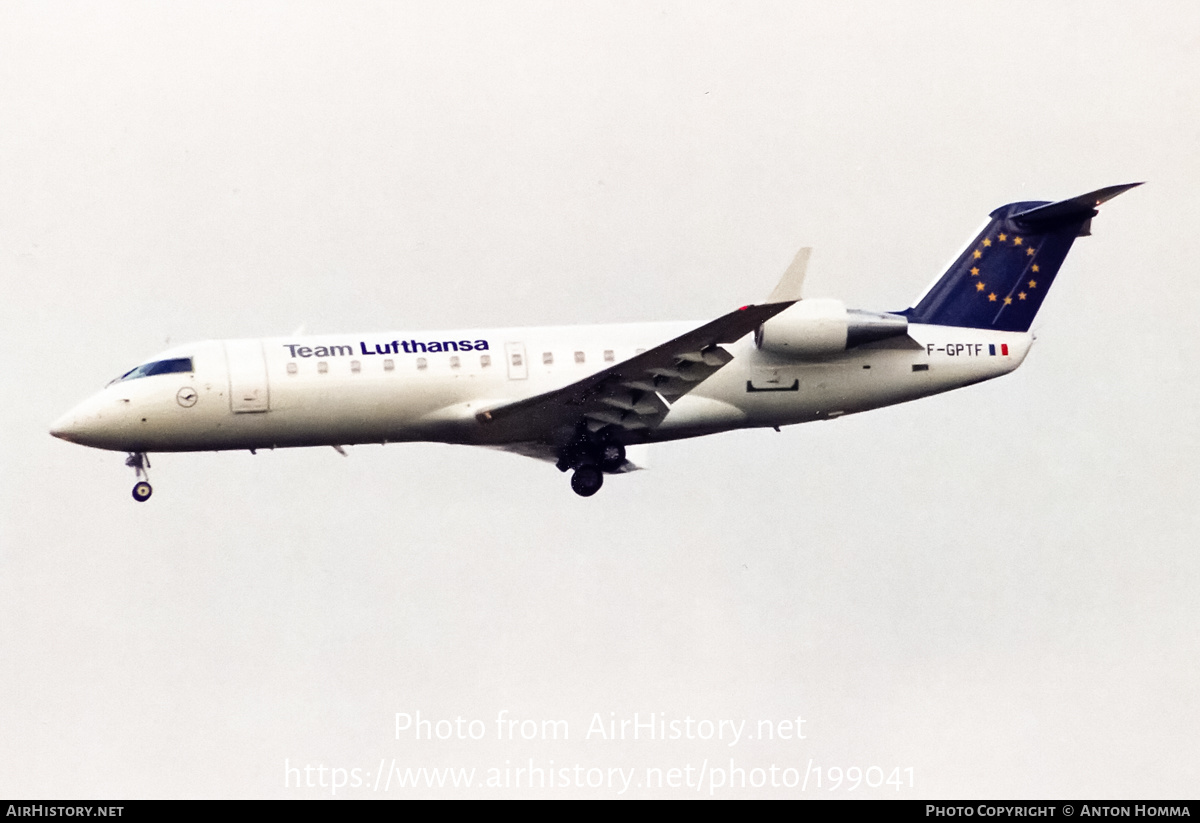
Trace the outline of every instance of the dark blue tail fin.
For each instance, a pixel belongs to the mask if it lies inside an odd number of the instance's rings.
[[[991,221],[975,240],[913,307],[901,312],[913,323],[930,324],[1024,332],[1028,330],[1047,292],[1076,237],[1090,235],[1090,223],[1097,206],[1140,183],[1109,187],[1061,202],[1019,202],[1004,206],[991,213]]]

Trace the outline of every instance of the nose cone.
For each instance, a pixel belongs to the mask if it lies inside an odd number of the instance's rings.
[[[49,433],[53,436],[70,442],[86,444],[91,426],[88,425],[89,420],[88,416],[82,413],[80,409],[76,408],[63,415],[51,425]]]
[[[52,424],[49,432],[52,436],[81,445],[110,449],[121,449],[122,416],[112,397],[102,393],[85,401],[66,413]]]
[[[78,424],[73,413],[68,412],[54,422],[51,426],[49,432],[52,436],[74,442],[73,432],[74,433]]]

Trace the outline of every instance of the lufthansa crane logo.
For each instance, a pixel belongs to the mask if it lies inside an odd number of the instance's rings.
[[[183,387],[177,393],[176,397],[178,404],[185,408],[189,408],[195,405],[198,399],[198,394],[196,390],[190,387]]]

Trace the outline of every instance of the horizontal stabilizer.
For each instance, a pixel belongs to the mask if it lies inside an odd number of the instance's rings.
[[[1028,229],[1046,229],[1065,222],[1073,222],[1082,217],[1090,217],[1095,215],[1098,206],[1126,191],[1143,184],[1139,182],[1108,187],[1076,197],[1061,201],[1038,206],[1013,215],[1011,219],[1016,223]]]

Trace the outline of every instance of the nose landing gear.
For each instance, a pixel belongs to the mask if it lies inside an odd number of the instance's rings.
[[[146,453],[138,452],[129,454],[125,461],[125,465],[134,469],[138,480],[133,487],[132,496],[137,502],[144,502],[149,499],[152,493],[152,487],[148,481],[148,475],[146,470],[150,467],[150,462]]]

